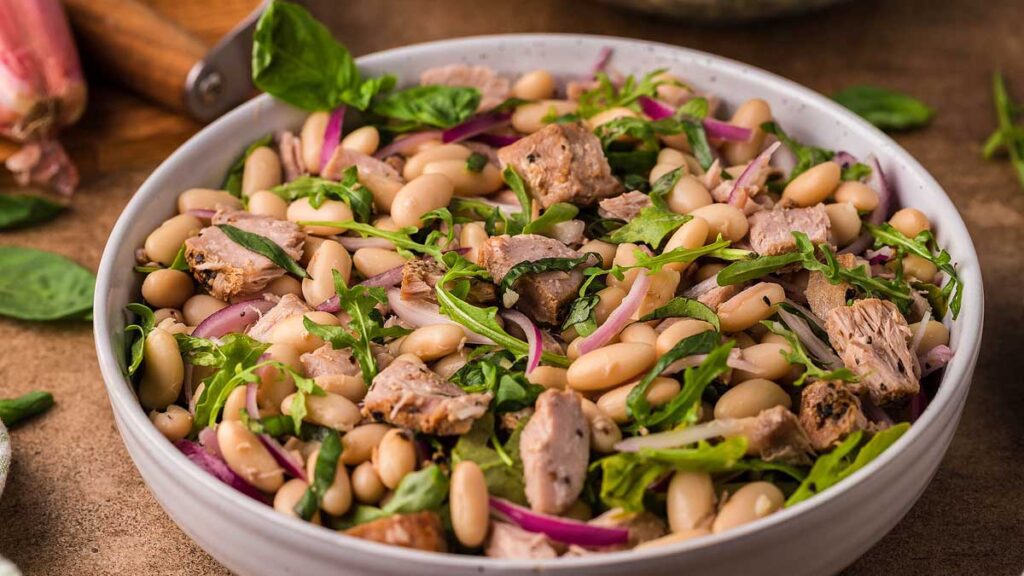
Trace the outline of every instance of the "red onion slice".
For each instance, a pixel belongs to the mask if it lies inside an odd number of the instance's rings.
[[[921,377],[923,378],[945,367],[951,360],[954,354],[952,350],[946,345],[938,345],[930,350],[919,359],[922,369]]]
[[[197,443],[185,439],[174,442],[175,446],[190,460],[202,469],[224,483],[244,494],[260,502],[267,503],[267,499],[265,495],[247,482],[229,468],[223,460],[211,454]]]
[[[186,213],[195,217],[201,220],[208,221],[212,219],[216,212],[215,210],[209,209],[191,209],[186,211]]]
[[[396,154],[402,154],[423,143],[431,140],[440,139],[442,136],[442,131],[438,130],[430,130],[410,134],[402,138],[397,139],[390,144],[377,151],[373,156],[379,159],[383,159]]]
[[[391,311],[412,327],[417,327],[440,324],[450,324],[460,327],[466,335],[468,343],[476,344],[495,345],[492,340],[469,330],[460,324],[441,314],[437,305],[430,302],[418,299],[414,300],[403,300],[399,289],[393,287],[387,291],[388,300]]]
[[[523,331],[526,336],[529,351],[525,373],[529,375],[540,363],[543,350],[543,337],[539,328],[523,313],[513,310],[507,310],[502,315],[507,319],[517,324]]]
[[[276,303],[270,300],[256,299],[230,305],[212,314],[200,323],[192,333],[192,336],[206,338],[216,338],[231,333],[240,333],[254,323],[265,313],[274,307]]]
[[[565,518],[541,514],[500,498],[490,497],[490,506],[494,512],[529,532],[542,533],[554,540],[570,544],[593,548],[623,544],[629,541],[629,529],[603,527]]]
[[[764,167],[768,165],[773,154],[781,146],[781,142],[775,142],[762,151],[754,160],[750,162],[740,175],[734,182],[728,198],[728,203],[735,206],[734,198],[738,198],[741,192],[745,187],[750,187],[757,176]]]
[[[628,438],[616,444],[614,448],[621,452],[635,452],[645,448],[656,449],[667,449],[681,447],[716,438],[736,435],[743,432],[743,424],[735,419],[718,419],[676,430]]]
[[[442,143],[446,144],[451,143],[456,143],[482,134],[494,129],[508,124],[511,118],[511,112],[499,112],[497,113],[488,113],[475,116],[459,125],[447,129],[442,132]]]
[[[648,96],[640,96],[637,101],[641,108],[644,114],[653,120],[658,120],[670,117],[675,113],[675,108],[665,103]]]
[[[710,138],[729,141],[742,142],[749,141],[753,134],[752,130],[726,122],[712,118],[705,118],[702,122],[706,135]]]
[[[346,108],[343,104],[331,112],[325,129],[320,159],[320,171],[323,172],[326,166],[340,142]]]
[[[869,184],[879,195],[879,200],[878,204],[869,216],[867,222],[873,225],[879,225],[886,220],[893,200],[891,191],[877,157],[873,155],[866,159],[872,169],[872,175]],[[874,236],[866,229],[856,240],[838,252],[842,254],[859,254],[872,245]]]
[[[212,427],[204,427],[198,434],[199,444],[206,449],[207,452],[219,458],[223,458],[216,435],[216,426]]]
[[[672,363],[663,370],[661,375],[671,375],[680,372],[684,369],[699,366],[707,358],[707,354],[697,354],[682,358]],[[758,366],[742,358],[742,350],[733,348],[730,352],[725,363],[731,368],[757,374],[759,370]]]
[[[605,71],[613,55],[613,49],[607,46],[600,49],[598,57],[591,70],[591,78],[596,80],[598,73]]]
[[[495,148],[501,148],[513,144],[522,138],[522,136],[509,134],[496,134],[484,133],[473,137],[472,140],[486,144]]]
[[[605,345],[629,323],[630,319],[639,308],[647,292],[651,282],[645,271],[641,270],[627,295],[616,309],[612,312],[604,323],[599,328],[580,343],[580,357]]]
[[[818,338],[804,319],[779,307],[777,311],[780,317],[795,335],[803,346],[816,358],[830,369],[833,370],[844,367],[844,363],[835,353],[830,346]]]
[[[306,473],[301,464],[295,462],[291,454],[286,451],[277,440],[267,434],[258,434],[259,440],[281,466],[291,475],[302,480],[307,481]],[[258,384],[253,382],[246,385],[246,408],[251,418],[259,418],[260,414],[257,401]],[[269,366],[265,366],[257,371],[262,380]],[[267,360],[267,354],[260,357],[260,362]]]

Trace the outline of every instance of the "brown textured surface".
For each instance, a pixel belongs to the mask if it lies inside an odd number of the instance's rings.
[[[823,13],[766,25],[698,29],[577,0],[486,3],[469,1],[367,1],[345,3],[350,22],[342,34],[356,54],[418,41],[473,34],[530,31],[583,32],[649,38],[711,51],[765,68],[826,93],[858,81],[905,89],[937,107],[939,116],[929,129],[897,138],[938,178],[959,206],[976,241],[984,269],[988,316],[985,346],[961,426],[945,462],[921,500],[897,528],[844,574],[1019,574],[1024,565],[1024,501],[1018,488],[1024,484],[1024,467],[1020,466],[1024,403],[1016,361],[1024,334],[1024,301],[1015,286],[1024,260],[1024,195],[1007,164],[979,160],[979,144],[993,124],[988,74],[1002,67],[1014,81],[1018,98],[1024,97],[1024,14],[1019,1],[857,0]],[[13,432],[15,466],[0,508],[0,554],[11,557],[30,574],[222,574],[226,573],[175,527],[145,489],[118,438],[98,373],[89,326],[32,325],[0,320],[0,390],[4,396],[38,388],[53,390],[59,404],[50,414]],[[0,235],[0,244],[19,244],[59,251],[95,269],[106,236],[120,209],[146,174],[196,127],[95,80],[87,119],[67,136],[71,151],[83,168],[83,187],[70,212],[48,227]],[[159,0],[158,7],[212,42],[254,1],[207,2]]]

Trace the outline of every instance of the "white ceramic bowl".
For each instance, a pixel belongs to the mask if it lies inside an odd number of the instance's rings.
[[[132,271],[135,250],[160,222],[174,213],[178,193],[192,187],[217,187],[229,165],[248,143],[274,130],[299,127],[304,114],[264,96],[247,103],[200,132],[165,161],[141,187],[115,225],[100,265],[95,305],[95,338],[101,367],[121,435],[144,480],[169,515],[208,552],[234,572],[245,575],[356,573],[442,574],[448,576],[488,573],[525,574],[540,571],[562,574],[785,574],[789,576],[832,574],[853,561],[895,525],[916,501],[937,469],[957,426],[979,349],[983,318],[982,282],[974,247],[957,210],[932,177],[905,151],[879,131],[819,94],[763,71],[705,53],[661,44],[613,38],[571,35],[514,35],[459,39],[395,49],[361,58],[358,64],[370,74],[391,73],[411,83],[424,68],[458,62],[489,65],[509,75],[543,67],[566,79],[586,73],[602,46],[614,48],[613,66],[635,74],[663,67],[722,97],[729,106],[754,96],[769,100],[777,120],[797,139],[862,156],[875,152],[903,202],[926,212],[957,263],[966,287],[961,316],[951,331],[955,354],[936,398],[910,432],[873,463],[820,496],[724,534],[654,549],[548,561],[508,560],[418,552],[348,537],[280,514],[240,494],[193,465],[152,427],[124,374],[124,306],[138,297],[140,280]]]

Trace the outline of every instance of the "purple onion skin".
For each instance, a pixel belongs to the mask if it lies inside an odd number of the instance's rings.
[[[266,504],[268,500],[266,496],[231,470],[223,460],[211,454],[198,444],[187,440],[178,440],[174,444],[186,457],[202,469],[224,483],[244,494],[256,500]]]

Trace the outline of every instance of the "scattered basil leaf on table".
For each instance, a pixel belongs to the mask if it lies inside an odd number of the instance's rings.
[[[43,391],[32,391],[16,398],[0,399],[0,421],[5,427],[10,427],[33,416],[44,413],[53,406],[54,400],[51,393]]]
[[[0,230],[26,227],[46,222],[54,218],[66,208],[62,205],[39,196],[15,194],[0,194]]]
[[[885,130],[898,131],[922,127],[928,124],[934,116],[934,110],[920,101],[905,94],[879,87],[866,85],[859,85],[846,88],[832,95],[834,100],[862,117],[879,128]]]
[[[37,321],[47,321],[74,318],[83,318],[91,311],[94,292],[95,277],[92,272],[64,257],[53,253],[33,249],[10,246],[0,246],[0,315],[22,320]]]
[[[362,110],[366,109],[376,94],[393,88],[395,80],[391,75],[364,80],[347,48],[335,40],[329,30],[311,16],[307,10],[299,5],[279,0],[272,0],[257,23],[253,36],[252,77],[256,87],[287,103],[309,111],[332,110],[342,105],[349,105]]]
[[[270,239],[260,235],[246,231],[228,224],[217,225],[225,234],[231,240],[244,248],[262,255],[287,272],[302,278],[308,278],[306,271],[276,243]]]
[[[1024,108],[1024,104],[1017,104],[1010,97],[1002,74],[997,72],[993,76],[993,96],[998,126],[985,143],[983,150],[984,157],[991,160],[998,152],[1005,151],[1017,173],[1021,186],[1024,187],[1024,123],[1014,123],[1015,119],[1019,116]]]

